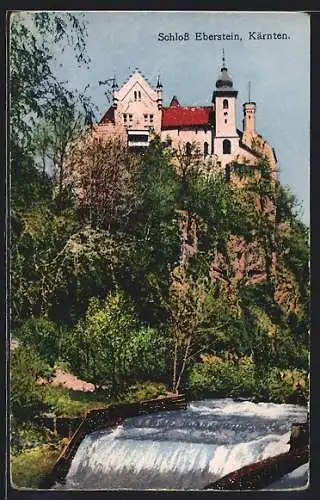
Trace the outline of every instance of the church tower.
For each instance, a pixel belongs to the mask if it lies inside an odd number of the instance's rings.
[[[239,147],[239,136],[237,132],[236,119],[236,99],[239,92],[233,88],[233,82],[228,73],[225,63],[224,50],[223,52],[223,62],[220,74],[216,82],[216,88],[213,93],[212,101],[214,106],[215,118],[215,131],[213,145],[214,154],[221,155],[232,155]],[[225,157],[223,163],[230,161],[230,157]]]

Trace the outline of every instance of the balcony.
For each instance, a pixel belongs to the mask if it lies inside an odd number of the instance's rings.
[[[149,144],[149,131],[147,130],[128,130],[128,147],[132,147],[136,148],[147,147]]]

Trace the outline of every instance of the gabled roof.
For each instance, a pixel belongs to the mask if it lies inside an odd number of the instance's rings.
[[[115,123],[114,108],[115,107],[111,106],[110,107],[103,116],[99,122],[99,124],[110,123]]]
[[[192,126],[202,126],[209,125],[212,121],[212,106],[190,107],[184,107],[180,106],[176,98],[173,98],[170,107],[162,109],[162,121],[161,128],[189,127]]]

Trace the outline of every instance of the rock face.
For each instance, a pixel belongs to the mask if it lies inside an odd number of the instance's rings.
[[[84,381],[73,375],[63,370],[58,368],[55,372],[54,376],[49,385],[56,387],[62,387],[76,391],[90,392],[94,391],[94,384]],[[45,381],[40,381],[43,383]]]
[[[297,313],[301,310],[300,301],[300,294],[293,274],[290,270],[286,268],[280,255],[275,252],[268,253],[261,242],[257,238],[253,238],[252,241],[247,242],[243,236],[235,235],[231,235],[227,243],[227,247],[225,253],[216,251],[213,256],[210,268],[210,277],[213,282],[223,282],[229,294],[237,294],[237,290],[239,286],[248,286],[267,281],[272,283],[274,292],[273,295],[274,301],[279,304],[285,313],[293,312]]]

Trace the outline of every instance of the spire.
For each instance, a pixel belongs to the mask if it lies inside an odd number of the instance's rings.
[[[170,107],[175,107],[180,106],[180,104],[176,96],[173,96],[172,101],[171,99]]]
[[[157,89],[159,89],[163,87],[161,82],[160,79],[160,75],[158,75],[157,82]]]
[[[116,80],[116,76],[115,74],[113,78],[112,89],[114,90],[118,89],[118,86]]]
[[[225,64],[225,52],[223,47],[222,52],[222,66],[221,71],[226,70],[227,70],[227,68]]]

